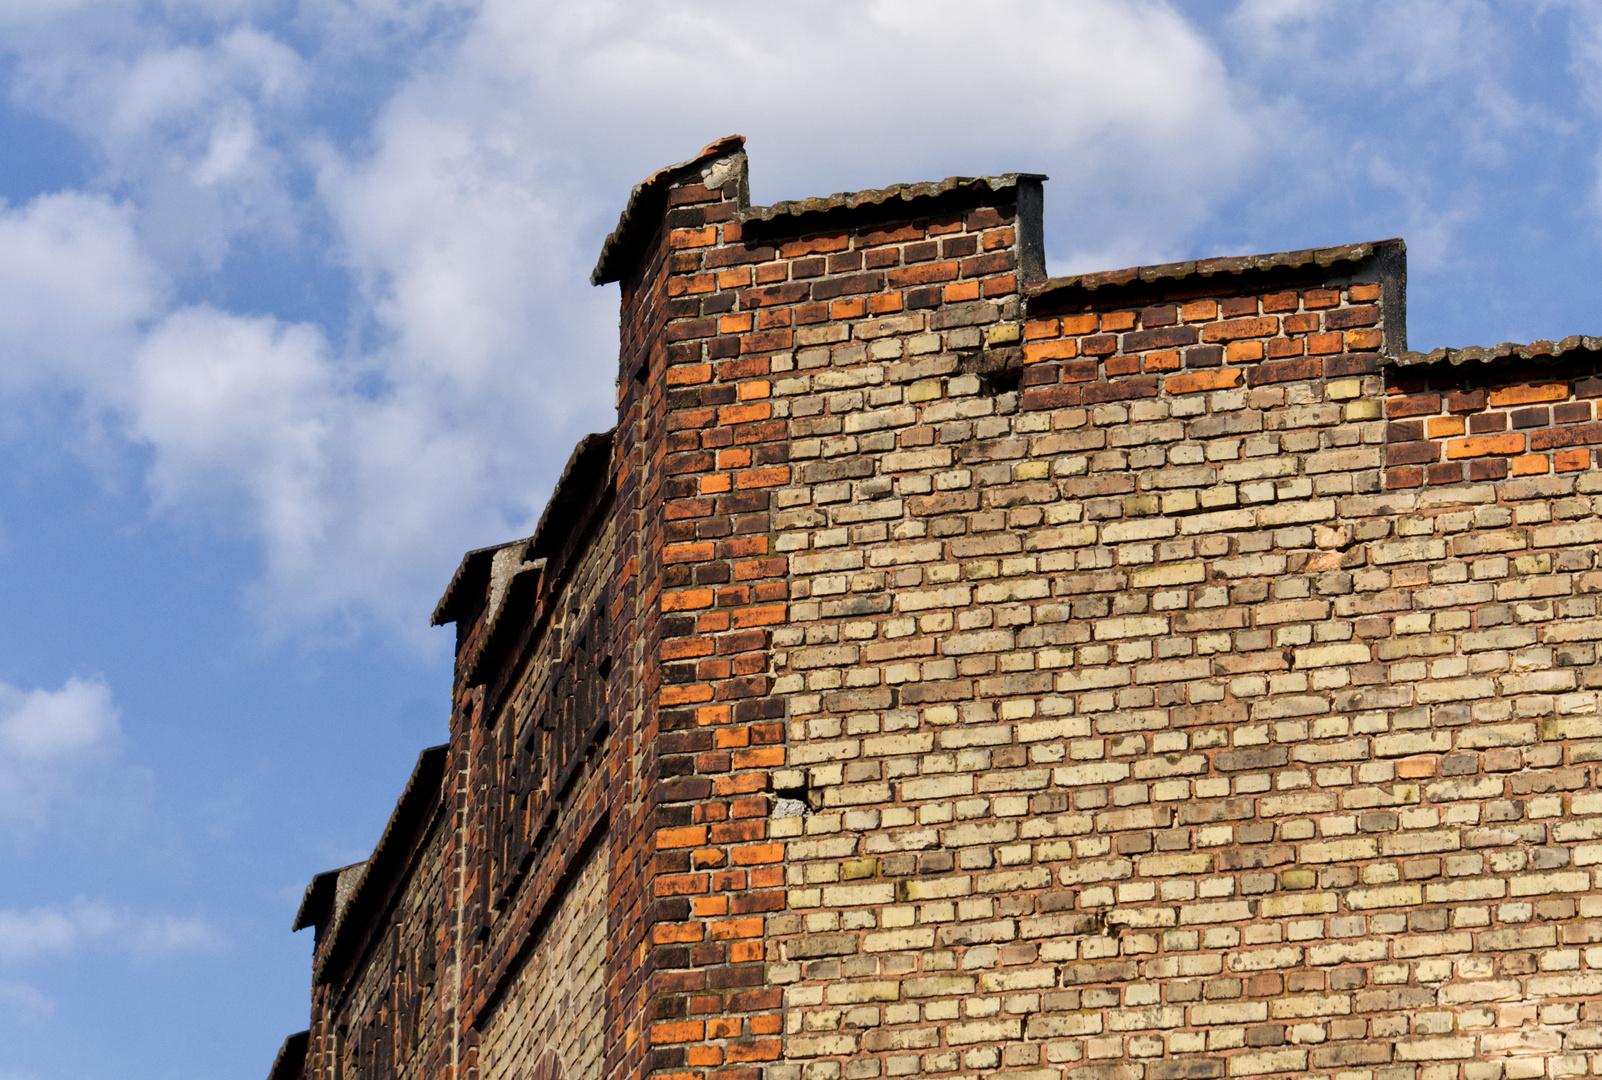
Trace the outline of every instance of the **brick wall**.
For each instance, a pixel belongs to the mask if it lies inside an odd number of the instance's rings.
[[[1602,424],[1597,424],[1594,403],[1602,394],[1602,384],[1590,360],[1514,356],[1494,371],[1454,369],[1443,363],[1399,370],[1388,384],[1387,415],[1394,421],[1387,430],[1387,487],[1398,488],[1585,471],[1593,468],[1593,446],[1602,443]]]
[[[604,251],[595,279],[622,283],[619,424],[590,473],[581,447],[535,539],[468,559],[440,610],[461,628],[451,779],[444,787],[436,887],[454,898],[461,991],[436,1009],[439,1074],[829,1080],[908,1076],[1177,1080],[1305,1074],[1348,1080],[1524,1080],[1602,1072],[1602,718],[1598,718],[1602,508],[1590,447],[1602,444],[1598,345],[1589,339],[1422,355],[1405,351],[1405,259],[1400,241],[1047,279],[1041,264],[1038,176],[953,181],[751,208],[739,140],[727,140],[641,184]],[[599,612],[606,613],[599,711],[606,720],[535,833],[518,814],[519,757]],[[381,986],[397,969],[372,949],[362,978]]]

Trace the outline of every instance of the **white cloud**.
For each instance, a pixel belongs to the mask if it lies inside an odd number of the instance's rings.
[[[1134,248],[1175,244],[1244,173],[1262,149],[1255,121],[1269,118],[1230,79],[1212,44],[1165,3],[997,1],[982,10],[947,0],[843,0],[756,8],[727,0],[690,6],[660,1],[533,5],[512,0],[491,0],[456,54],[395,99],[391,116],[448,110],[469,121],[458,128],[515,148],[537,148],[559,168],[577,163],[589,184],[611,194],[606,211],[644,174],[718,135],[738,130],[751,138],[754,196],[763,201],[967,172],[1033,169],[1053,174],[1048,205],[1078,210],[1059,247],[1104,246],[1117,234]],[[1115,223],[1099,220],[1099,211],[1126,210]]]
[[[196,951],[216,947],[220,938],[208,921],[200,917],[138,916],[99,902],[79,901],[71,905],[38,907],[30,909],[0,909],[0,962],[16,964],[47,957],[63,956],[101,945],[139,954]]]
[[[141,249],[134,231],[132,207],[101,196],[66,192],[41,196],[16,209],[0,205],[0,392],[47,384],[54,388],[88,388],[123,366],[137,341],[138,324],[158,311],[164,288],[159,268]]]
[[[103,312],[70,348],[46,324],[16,339],[42,342],[38,369],[76,385],[133,443],[150,448],[150,492],[165,513],[224,516],[261,543],[266,568],[255,598],[272,621],[340,618],[417,628],[460,551],[529,529],[575,438],[612,423],[616,291],[589,288],[587,273],[632,184],[722,133],[748,134],[759,201],[969,172],[1045,170],[1054,272],[1172,257],[1262,155],[1266,111],[1231,79],[1210,43],[1163,2],[998,0],[979,13],[949,0],[826,0],[806,5],[638,2],[397,4],[389,0],[305,0],[297,18],[351,36],[436,32],[362,141],[339,147],[301,136],[304,105],[337,74],[331,54],[298,56],[267,31],[220,23],[211,39],[178,45],[147,33],[127,45],[66,42],[26,57],[16,93],[95,141],[124,200],[62,195],[107,253],[87,259],[115,279]],[[359,282],[353,333],[175,301],[196,254],[215,264],[240,237],[275,235],[322,214],[339,241],[330,258]],[[36,286],[38,311],[68,311],[88,293],[65,272]],[[40,243],[43,265],[73,266],[73,245]],[[291,191],[315,175],[314,195]]]
[[[42,762],[75,757],[104,742],[117,732],[117,710],[112,703],[109,688],[101,681],[85,681],[71,677],[59,691],[34,690],[25,691],[0,683],[0,752],[21,761]]]
[[[236,238],[253,233],[288,241],[299,223],[300,208],[291,190],[293,165],[278,134],[279,126],[297,117],[309,74],[300,56],[272,35],[248,25],[223,26],[208,41],[172,43],[168,35],[137,23],[112,41],[69,20],[19,56],[10,96],[20,105],[56,120],[98,148],[98,187],[133,190],[138,211],[134,221],[144,245],[178,269],[217,268]]]
[[[24,1024],[35,1024],[47,1019],[54,1013],[55,1000],[27,983],[11,980],[0,980],[0,1013]],[[0,1071],[0,1080],[20,1080],[25,1075]]]
[[[58,690],[24,690],[0,682],[0,824],[42,826],[54,807],[70,792],[82,773],[97,764],[119,732],[118,712],[104,681],[71,678]]]

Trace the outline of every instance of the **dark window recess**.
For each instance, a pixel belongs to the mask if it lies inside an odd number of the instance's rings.
[[[529,868],[553,815],[595,744],[602,738],[608,726],[607,693],[612,666],[604,601],[597,602],[588,617],[571,632],[563,658],[549,670],[544,691],[524,717],[506,716],[486,748],[498,755],[493,775],[497,789],[490,804],[487,884],[491,906],[499,908]]]
[[[992,396],[1017,392],[1021,383],[1024,356],[1022,348],[1012,347],[978,349],[964,354],[959,359],[960,373],[976,375],[980,380],[982,393]]]

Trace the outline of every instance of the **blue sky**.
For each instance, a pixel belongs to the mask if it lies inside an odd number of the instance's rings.
[[[1602,332],[1602,20],[1593,4],[1444,0],[1224,2],[827,0],[790,4],[486,0],[8,0],[0,5],[0,629],[0,1078],[262,1077],[280,1040],[306,1023],[310,940],[288,930],[302,888],[315,872],[362,858],[377,838],[418,750],[445,738],[451,633],[425,624],[462,551],[528,533],[574,440],[610,425],[617,292],[588,286],[588,271],[632,184],[725,133],[747,134],[756,202],[976,172],[1045,171],[1049,269],[1055,273],[1405,236],[1410,248],[1410,337],[1414,349]]]

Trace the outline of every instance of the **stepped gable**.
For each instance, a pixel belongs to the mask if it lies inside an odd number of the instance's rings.
[[[272,1076],[752,1080],[863,1080],[906,1076],[1142,1080],[1317,1076],[1338,1080],[1525,1080],[1602,1072],[1602,564],[1602,373],[1595,339],[1409,352],[1405,246],[1399,239],[1049,278],[1043,257],[1042,176],[952,178],[754,208],[737,135],[641,183],[603,249],[592,280],[621,286],[616,426],[576,449],[533,536],[467,554],[433,616],[457,630],[447,745],[426,751],[371,860],[315,877],[294,925],[317,928],[310,1030],[285,1042]]]

